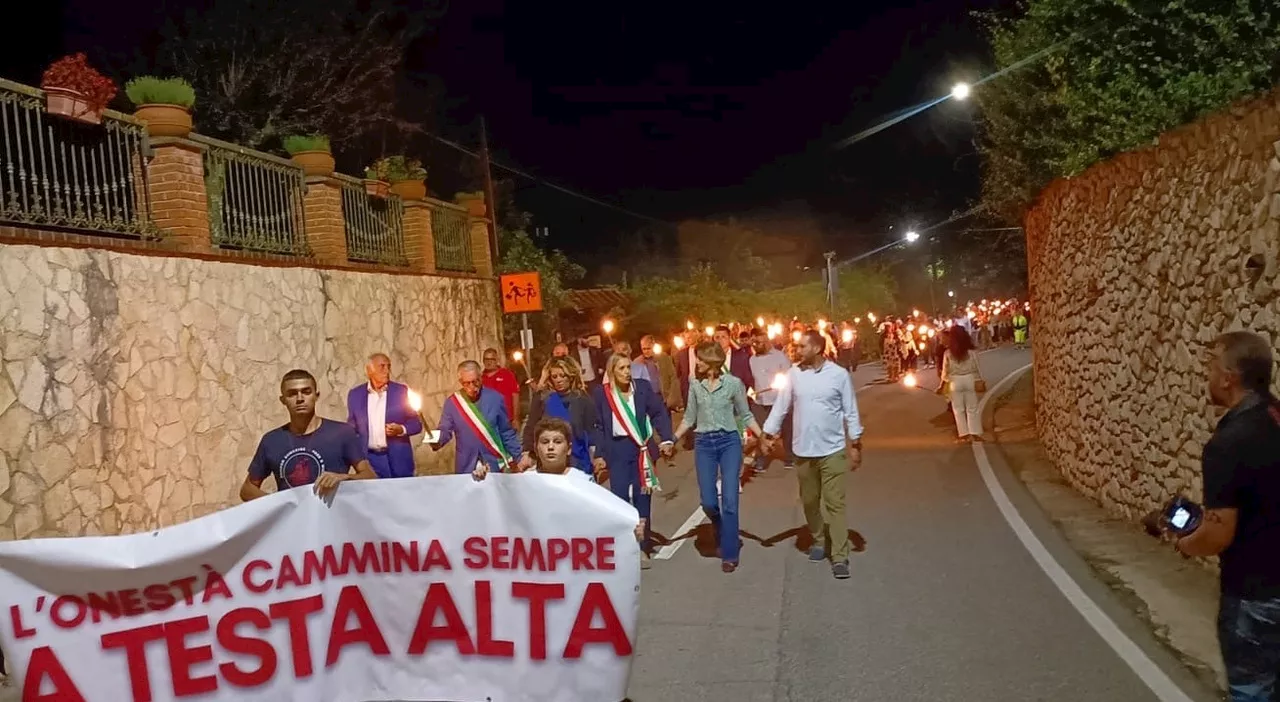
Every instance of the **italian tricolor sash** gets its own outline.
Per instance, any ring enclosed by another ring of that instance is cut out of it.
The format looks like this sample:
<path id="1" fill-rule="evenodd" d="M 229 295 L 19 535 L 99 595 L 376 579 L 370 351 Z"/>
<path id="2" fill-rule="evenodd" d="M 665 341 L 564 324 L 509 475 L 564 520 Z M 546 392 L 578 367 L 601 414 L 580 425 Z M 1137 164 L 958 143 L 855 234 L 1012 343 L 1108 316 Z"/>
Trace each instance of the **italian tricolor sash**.
<path id="1" fill-rule="evenodd" d="M 623 395 L 613 383 L 608 383 L 605 394 L 615 422 L 619 423 L 639 449 L 639 455 L 637 460 L 642 486 L 651 490 L 661 490 L 652 459 L 648 449 L 648 442 L 653 435 L 647 417 L 641 416 L 638 420 L 632 408 L 626 401 Z"/>
<path id="2" fill-rule="evenodd" d="M 505 464 L 512 462 L 512 458 L 506 450 L 496 429 L 487 422 L 476 405 L 468 398 L 460 392 L 455 392 L 451 397 L 464 422 L 480 440 L 485 447 Z"/>

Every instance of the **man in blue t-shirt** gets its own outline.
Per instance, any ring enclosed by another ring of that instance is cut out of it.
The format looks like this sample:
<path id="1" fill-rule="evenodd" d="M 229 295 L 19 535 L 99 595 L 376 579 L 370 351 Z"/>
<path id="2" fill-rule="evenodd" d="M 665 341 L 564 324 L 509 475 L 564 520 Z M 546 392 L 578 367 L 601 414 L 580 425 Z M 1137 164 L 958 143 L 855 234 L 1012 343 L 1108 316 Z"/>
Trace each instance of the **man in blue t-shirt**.
<path id="1" fill-rule="evenodd" d="M 240 490 L 242 500 L 247 501 L 267 495 L 260 487 L 268 476 L 274 477 L 277 491 L 312 484 L 316 493 L 324 497 L 333 493 L 341 482 L 350 479 L 374 479 L 376 475 L 368 462 L 364 447 L 355 429 L 345 423 L 318 417 L 315 412 L 315 405 L 319 395 L 315 378 L 306 370 L 291 370 L 282 378 L 280 402 L 289 410 L 290 422 L 264 434 L 249 467 L 247 476 Z"/>

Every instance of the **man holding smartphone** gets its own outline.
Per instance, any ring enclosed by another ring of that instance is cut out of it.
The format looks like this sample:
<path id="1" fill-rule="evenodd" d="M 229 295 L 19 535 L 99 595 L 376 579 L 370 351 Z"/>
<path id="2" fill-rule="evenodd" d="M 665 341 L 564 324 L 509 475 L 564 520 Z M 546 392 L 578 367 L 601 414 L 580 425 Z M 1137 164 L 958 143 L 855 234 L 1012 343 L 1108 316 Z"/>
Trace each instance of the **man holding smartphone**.
<path id="1" fill-rule="evenodd" d="M 1277 702 L 1280 698 L 1280 520 L 1280 403 L 1271 393 L 1273 360 L 1269 342 L 1254 333 L 1239 331 L 1220 335 L 1211 346 L 1208 365 L 1209 391 L 1214 404 L 1228 408 L 1203 451 L 1202 465 L 1205 502 L 1201 523 L 1176 541 L 1177 549 L 1186 556 L 1201 557 L 1220 556 L 1221 588 L 1218 633 L 1232 702 Z"/>

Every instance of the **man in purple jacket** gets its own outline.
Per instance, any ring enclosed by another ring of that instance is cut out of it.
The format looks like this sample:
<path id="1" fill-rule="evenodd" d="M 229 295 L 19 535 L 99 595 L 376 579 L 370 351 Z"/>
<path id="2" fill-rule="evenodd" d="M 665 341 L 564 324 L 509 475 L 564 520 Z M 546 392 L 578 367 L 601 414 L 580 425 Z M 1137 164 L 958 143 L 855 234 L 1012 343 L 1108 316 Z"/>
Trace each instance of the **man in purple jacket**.
<path id="1" fill-rule="evenodd" d="M 366 448 L 370 465 L 379 478 L 412 477 L 415 473 L 415 462 L 411 437 L 423 431 L 423 427 L 416 411 L 411 408 L 408 398 L 408 389 L 405 385 L 390 381 L 391 361 L 384 352 L 370 355 L 366 368 L 368 382 L 352 388 L 347 397 L 348 416 L 347 423 L 355 428 Z"/>

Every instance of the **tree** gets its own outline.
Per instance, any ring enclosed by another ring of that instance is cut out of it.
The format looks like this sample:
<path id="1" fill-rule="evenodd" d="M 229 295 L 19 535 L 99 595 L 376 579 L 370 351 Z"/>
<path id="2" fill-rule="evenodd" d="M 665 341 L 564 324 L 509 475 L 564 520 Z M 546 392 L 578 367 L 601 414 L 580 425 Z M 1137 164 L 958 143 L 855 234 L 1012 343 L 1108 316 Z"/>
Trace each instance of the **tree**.
<path id="1" fill-rule="evenodd" d="M 324 133 L 337 145 L 352 142 L 397 124 L 395 87 L 407 47 L 431 13 L 408 13 L 397 9 L 391 0 L 318 0 L 306 4 L 282 0 L 218 0 L 166 27 L 154 63 L 157 71 L 177 74 L 192 83 L 199 97 L 196 108 L 201 131 L 254 149 L 272 147 L 288 134 Z"/>
<path id="2" fill-rule="evenodd" d="M 499 273 L 537 271 L 540 275 L 542 292 L 543 312 L 530 315 L 530 326 L 540 344 L 553 339 L 560 309 L 566 298 L 566 284 L 584 277 L 585 269 L 569 260 L 561 251 L 549 248 L 541 236 L 529 232 L 532 221 L 531 214 L 508 209 L 498 229 L 500 254 Z M 509 322 L 504 325 L 504 340 L 508 347 L 514 348 L 520 345 L 519 332 L 521 325 Z"/>
<path id="3" fill-rule="evenodd" d="M 1010 20 L 987 15 L 990 40 L 999 77 L 975 91 L 984 123 L 978 146 L 984 162 L 983 198 L 991 211 L 1009 219 L 1018 219 L 1037 193 L 1054 177 L 1073 175 L 1100 160 L 1147 143 L 1161 133 L 1219 109 L 1244 96 L 1273 87 L 1280 77 L 1280 9 L 1273 0 L 1028 0 L 1021 17 Z"/>

